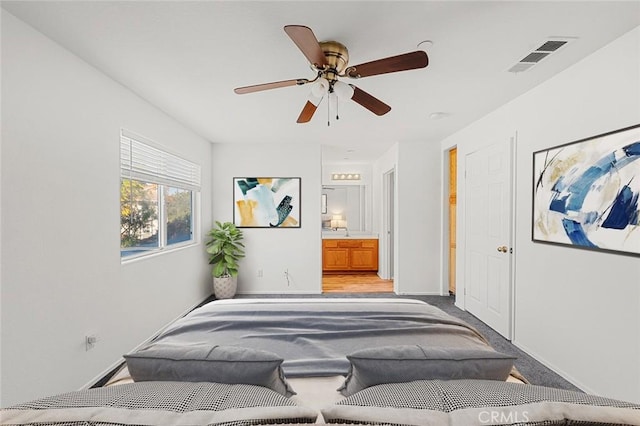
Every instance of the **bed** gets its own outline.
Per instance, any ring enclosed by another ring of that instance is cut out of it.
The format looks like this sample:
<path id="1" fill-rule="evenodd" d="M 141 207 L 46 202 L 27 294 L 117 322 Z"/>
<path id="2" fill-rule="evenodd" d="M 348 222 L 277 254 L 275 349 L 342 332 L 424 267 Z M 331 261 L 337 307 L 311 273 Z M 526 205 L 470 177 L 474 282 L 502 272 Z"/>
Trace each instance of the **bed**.
<path id="1" fill-rule="evenodd" d="M 478 331 L 468 324 L 426 303 L 410 299 L 372 298 L 285 298 L 220 300 L 208 303 L 176 321 L 145 347 L 125 355 L 126 366 L 102 388 L 72 392 L 26 403 L 3 410 L 2 424 L 129 425 L 176 424 L 236 425 L 325 423 L 336 424 L 425 425 L 522 424 L 617 424 L 640 425 L 640 405 L 569 391 L 530 385 L 513 366 L 514 357 L 495 351 Z"/>

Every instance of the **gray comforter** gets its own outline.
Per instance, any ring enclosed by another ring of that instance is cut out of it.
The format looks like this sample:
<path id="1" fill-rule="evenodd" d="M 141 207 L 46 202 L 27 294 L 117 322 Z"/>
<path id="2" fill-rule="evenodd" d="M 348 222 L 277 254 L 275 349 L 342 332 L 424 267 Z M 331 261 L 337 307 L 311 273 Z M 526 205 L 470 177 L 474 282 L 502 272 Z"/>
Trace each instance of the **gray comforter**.
<path id="1" fill-rule="evenodd" d="M 302 377 L 347 374 L 350 364 L 345 355 L 360 349 L 383 346 L 416 344 L 445 347 L 491 349 L 482 335 L 471 326 L 437 308 L 420 301 L 405 299 L 311 299 L 242 299 L 215 301 L 196 309 L 167 328 L 152 343 L 205 343 L 246 347 L 274 352 L 284 359 L 282 366 L 286 377 Z"/>

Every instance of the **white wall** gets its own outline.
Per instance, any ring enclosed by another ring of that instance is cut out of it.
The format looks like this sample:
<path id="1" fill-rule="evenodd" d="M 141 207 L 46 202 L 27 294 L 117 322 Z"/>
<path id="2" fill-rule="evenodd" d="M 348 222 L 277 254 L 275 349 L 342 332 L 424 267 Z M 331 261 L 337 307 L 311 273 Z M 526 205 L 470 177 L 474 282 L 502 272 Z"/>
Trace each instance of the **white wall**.
<path id="1" fill-rule="evenodd" d="M 212 157 L 213 203 L 213 219 L 223 222 L 233 220 L 233 177 L 301 177 L 301 228 L 243 228 L 246 257 L 241 260 L 238 282 L 238 292 L 247 294 L 290 293 L 321 293 L 321 152 L 320 145 L 301 144 L 214 144 Z M 263 277 L 258 277 L 258 270 L 262 270 Z M 289 275 L 289 282 L 284 274 L 286 270 Z"/>
<path id="2" fill-rule="evenodd" d="M 464 277 L 464 156 L 470 151 L 517 134 L 516 174 L 515 297 L 515 334 L 514 343 L 586 391 L 640 403 L 640 262 L 640 258 L 533 243 L 530 238 L 532 179 L 532 152 L 640 123 L 640 28 L 636 28 L 562 73 L 442 142 L 442 150 L 458 145 L 458 254 L 458 289 L 463 288 L 468 277 Z"/>
<path id="3" fill-rule="evenodd" d="M 2 10 L 2 135 L 1 184 L 2 189 L 1 264 L 2 406 L 46 395 L 80 388 L 118 361 L 121 356 L 151 336 L 160 328 L 212 293 L 203 244 L 121 266 L 119 251 L 119 135 L 121 127 L 145 136 L 202 165 L 202 225 L 205 230 L 211 225 L 210 143 L 195 135 L 160 111 L 6 12 Z M 96 333 L 100 339 L 94 349 L 85 352 L 84 339 L 87 333 Z"/>
<path id="4" fill-rule="evenodd" d="M 386 152 L 381 157 L 376 160 L 372 166 L 372 203 L 374 207 L 372 210 L 372 232 L 379 234 L 379 268 L 378 275 L 384 279 L 391 279 L 391 272 L 389 266 L 390 262 L 386 248 L 388 244 L 393 244 L 393 253 L 397 252 L 398 242 L 396 237 L 393 242 L 389 242 L 384 221 L 385 217 L 383 213 L 385 192 L 384 191 L 384 178 L 385 174 L 391 171 L 396 172 L 398 160 L 398 144 L 396 143 Z M 393 263 L 393 268 L 394 276 L 397 270 L 398 260 L 397 256 L 394 256 Z M 396 195 L 394 202 L 394 211 L 397 211 L 398 200 Z M 397 215 L 394 216 L 394 230 L 397 230 Z M 394 279 L 394 291 L 397 291 L 397 279 Z M 397 178 L 394 184 L 397 186 Z M 397 188 L 395 191 L 397 196 Z"/>
<path id="5" fill-rule="evenodd" d="M 373 168 L 373 183 L 374 223 L 374 231 L 380 235 L 380 275 L 384 278 L 388 278 L 386 249 L 387 237 L 383 221 L 384 217 L 382 210 L 384 203 L 384 174 L 391 170 L 395 170 L 395 215 L 394 229 L 395 233 L 394 250 L 394 291 L 399 294 L 442 294 L 443 288 L 440 273 L 441 256 L 440 239 L 441 215 L 440 211 L 441 183 L 440 146 L 423 142 L 402 142 L 395 145 L 375 162 Z"/>
<path id="6" fill-rule="evenodd" d="M 398 294 L 442 294 L 443 288 L 440 275 L 441 255 L 440 232 L 442 218 L 440 213 L 441 181 L 440 147 L 436 143 L 416 142 L 401 142 L 398 149 L 397 186 L 397 197 L 398 201 L 396 237 L 399 242 L 396 256 L 398 260 L 396 272 L 397 290 Z"/>

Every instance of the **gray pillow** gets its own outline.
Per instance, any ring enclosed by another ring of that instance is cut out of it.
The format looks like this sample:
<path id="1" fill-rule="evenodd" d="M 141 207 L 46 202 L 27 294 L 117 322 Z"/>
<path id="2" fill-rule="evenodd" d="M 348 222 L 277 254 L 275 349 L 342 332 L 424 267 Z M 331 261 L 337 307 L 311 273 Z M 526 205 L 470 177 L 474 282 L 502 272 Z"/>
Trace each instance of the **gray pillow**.
<path id="1" fill-rule="evenodd" d="M 497 352 L 491 349 L 432 348 L 419 345 L 405 345 L 371 348 L 358 351 L 347 356 L 351 364 L 349 373 L 343 385 L 338 389 L 343 395 L 348 396 L 368 387 L 375 385 L 387 383 L 401 383 L 417 380 L 484 379 L 505 381 L 512 369 L 515 357 Z"/>
<path id="2" fill-rule="evenodd" d="M 131 376 L 135 382 L 152 381 L 211 382 L 227 384 L 247 384 L 267 387 L 285 396 L 290 396 L 295 394 L 283 375 L 281 366 L 283 359 L 276 354 L 267 351 L 231 346 L 224 346 L 205 344 L 187 344 L 183 345 L 165 344 L 153 344 L 134 353 L 124 355 Z"/>

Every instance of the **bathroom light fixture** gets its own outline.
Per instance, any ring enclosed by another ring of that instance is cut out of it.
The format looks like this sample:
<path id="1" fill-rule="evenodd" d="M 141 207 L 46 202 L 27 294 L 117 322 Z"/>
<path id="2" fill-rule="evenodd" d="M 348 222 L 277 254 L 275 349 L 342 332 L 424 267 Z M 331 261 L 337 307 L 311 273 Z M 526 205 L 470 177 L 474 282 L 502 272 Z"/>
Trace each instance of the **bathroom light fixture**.
<path id="1" fill-rule="evenodd" d="M 358 173 L 333 173 L 332 176 L 332 180 L 360 180 L 362 176 Z"/>
<path id="2" fill-rule="evenodd" d="M 345 222 L 343 216 L 339 214 L 335 215 L 332 215 L 331 222 L 331 228 L 333 228 L 333 230 L 337 230 L 338 228 L 342 227 L 341 225 Z"/>

